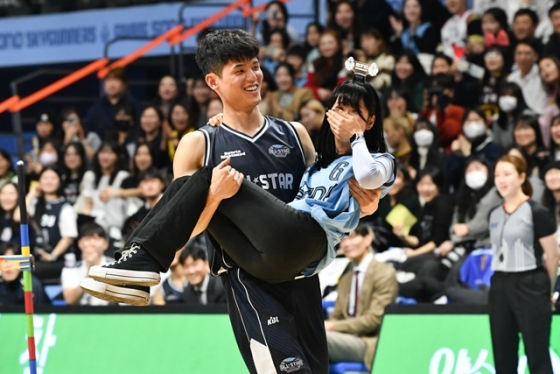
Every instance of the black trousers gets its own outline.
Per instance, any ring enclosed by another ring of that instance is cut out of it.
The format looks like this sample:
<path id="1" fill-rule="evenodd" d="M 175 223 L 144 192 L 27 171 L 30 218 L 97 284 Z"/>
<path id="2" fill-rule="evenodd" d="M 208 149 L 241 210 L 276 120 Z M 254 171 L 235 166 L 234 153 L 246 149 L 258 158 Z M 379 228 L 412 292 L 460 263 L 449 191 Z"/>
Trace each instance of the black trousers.
<path id="1" fill-rule="evenodd" d="M 531 374 L 553 374 L 549 352 L 552 314 L 550 295 L 550 282 L 547 272 L 542 268 L 534 270 L 517 273 L 496 272 L 492 277 L 489 295 L 489 311 L 491 332 L 496 374 L 516 374 L 518 362 L 519 332 L 522 336 L 529 368 Z"/>
<path id="2" fill-rule="evenodd" d="M 209 224 L 208 231 L 220 244 L 231 259 L 240 267 L 256 278 L 269 282 L 281 282 L 292 280 L 310 264 L 323 258 L 327 249 L 326 234 L 319 224 L 308 214 L 294 209 L 256 185 L 245 180 L 238 193 L 231 198 L 221 202 L 215 216 Z M 128 239 L 125 248 L 132 243 L 138 243 L 158 261 L 163 271 L 168 270 L 176 251 L 183 247 L 188 240 L 204 208 L 211 181 L 212 169 L 206 166 L 189 177 L 184 177 L 173 181 L 161 199 Z"/>

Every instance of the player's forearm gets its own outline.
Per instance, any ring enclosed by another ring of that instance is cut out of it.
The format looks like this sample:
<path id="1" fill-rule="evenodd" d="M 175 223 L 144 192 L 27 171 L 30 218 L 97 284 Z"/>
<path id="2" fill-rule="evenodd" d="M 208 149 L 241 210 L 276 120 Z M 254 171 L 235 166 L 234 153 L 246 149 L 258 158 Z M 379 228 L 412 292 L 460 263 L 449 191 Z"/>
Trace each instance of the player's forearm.
<path id="1" fill-rule="evenodd" d="M 369 151 L 364 138 L 352 142 L 352 164 L 355 177 L 361 187 L 368 189 L 375 189 L 379 188 L 391 180 L 393 173 L 394 162 L 387 157 L 380 157 L 374 158 Z"/>

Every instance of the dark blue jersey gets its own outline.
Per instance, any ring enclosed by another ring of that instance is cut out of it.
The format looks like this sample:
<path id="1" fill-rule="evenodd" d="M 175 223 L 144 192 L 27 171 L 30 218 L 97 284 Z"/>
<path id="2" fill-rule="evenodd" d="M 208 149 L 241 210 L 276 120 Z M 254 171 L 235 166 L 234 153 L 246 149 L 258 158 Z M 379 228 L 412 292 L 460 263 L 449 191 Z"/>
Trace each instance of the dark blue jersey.
<path id="1" fill-rule="evenodd" d="M 251 137 L 223 124 L 218 127 L 206 126 L 198 130 L 205 135 L 205 148 L 204 165 L 214 167 L 223 161 L 227 156 L 231 158 L 231 166 L 245 175 L 245 177 L 269 192 L 279 199 L 287 203 L 294 199 L 299 189 L 300 182 L 306 168 L 305 157 L 299 137 L 293 125 L 285 121 L 273 117 L 265 116 L 264 124 L 255 135 Z M 216 252 L 209 255 L 212 272 L 217 275 L 221 268 L 227 269 L 233 267 L 234 263 L 221 249 L 216 241 L 210 235 L 210 240 L 214 247 Z"/>
<path id="2" fill-rule="evenodd" d="M 224 124 L 218 127 L 206 126 L 200 129 L 206 137 L 206 153 L 204 159 L 204 165 L 214 167 L 228 157 L 231 158 L 231 166 L 244 174 L 246 178 L 263 188 L 284 202 L 289 202 L 294 199 L 298 191 L 301 178 L 306 168 L 305 159 L 301 142 L 293 125 L 285 121 L 273 117 L 265 116 L 264 124 L 254 136 L 250 137 Z"/>

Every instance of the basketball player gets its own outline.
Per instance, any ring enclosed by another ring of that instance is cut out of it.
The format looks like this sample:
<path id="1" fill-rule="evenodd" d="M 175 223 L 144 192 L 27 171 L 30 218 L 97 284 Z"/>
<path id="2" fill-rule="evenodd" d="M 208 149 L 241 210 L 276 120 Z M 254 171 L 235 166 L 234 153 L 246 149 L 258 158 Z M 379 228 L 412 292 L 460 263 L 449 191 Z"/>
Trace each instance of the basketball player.
<path id="1" fill-rule="evenodd" d="M 161 219 L 167 220 L 173 211 L 175 220 L 186 227 L 208 227 L 211 232 L 230 231 L 233 236 L 240 237 L 237 227 L 226 216 L 215 212 L 221 200 L 234 194 L 237 190 L 231 183 L 239 185 L 244 174 L 257 184 L 284 202 L 291 201 L 295 196 L 305 167 L 314 161 L 315 155 L 311 141 L 302 125 L 293 125 L 271 117 L 263 117 L 258 110 L 262 73 L 257 59 L 258 45 L 252 36 L 240 30 L 227 30 L 211 33 L 201 42 L 197 51 L 197 62 L 207 74 L 206 81 L 221 97 L 224 104 L 224 126 L 191 133 L 182 139 L 174 160 L 174 173 L 177 178 L 162 199 L 159 210 L 155 208 L 131 237 L 131 242 L 141 245 L 134 252 L 126 251 L 114 266 L 134 264 L 136 269 L 149 273 L 155 273 L 168 267 L 175 253 L 158 250 L 158 246 L 169 248 L 176 230 L 161 224 Z M 227 293 L 229 313 L 238 345 L 251 373 L 287 372 L 310 373 L 328 373 L 328 362 L 318 279 L 316 275 L 277 283 L 266 282 L 253 276 L 238 266 L 214 240 L 216 249 L 211 263 L 213 274 L 220 273 Z M 209 197 L 191 202 L 189 214 L 174 211 L 184 192 L 181 189 L 196 171 L 205 165 L 210 167 L 221 166 L 215 174 L 209 189 L 201 183 L 189 183 L 193 188 L 186 193 Z M 369 212 L 376 209 L 379 193 L 357 189 L 356 197 Z M 147 290 L 136 287 L 116 287 L 130 291 L 131 298 Z M 327 242 L 323 231 L 323 238 L 317 237 L 325 253 Z M 235 169 L 220 161 L 228 158 Z M 110 293 L 110 285 L 105 285 L 104 294 Z M 193 212 L 202 212 L 200 219 Z M 156 236 L 160 240 L 151 242 Z M 280 268 L 285 264 L 275 264 Z"/>

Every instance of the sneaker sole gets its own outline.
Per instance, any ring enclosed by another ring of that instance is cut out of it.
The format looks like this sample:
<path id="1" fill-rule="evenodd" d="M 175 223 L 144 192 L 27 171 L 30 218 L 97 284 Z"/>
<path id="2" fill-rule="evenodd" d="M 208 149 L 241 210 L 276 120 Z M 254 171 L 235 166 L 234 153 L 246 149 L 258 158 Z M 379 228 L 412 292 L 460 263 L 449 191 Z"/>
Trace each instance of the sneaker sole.
<path id="1" fill-rule="evenodd" d="M 88 272 L 88 276 L 100 282 L 113 285 L 122 286 L 126 285 L 143 286 L 158 286 L 161 278 L 159 273 L 140 271 L 116 269 L 108 268 L 100 266 L 92 266 Z"/>
<path id="2" fill-rule="evenodd" d="M 136 306 L 147 306 L 150 300 L 150 296 L 148 292 L 122 287 L 107 284 L 96 281 L 90 278 L 86 278 L 81 281 L 80 286 L 85 292 L 99 299 L 114 303 L 123 303 Z"/>

